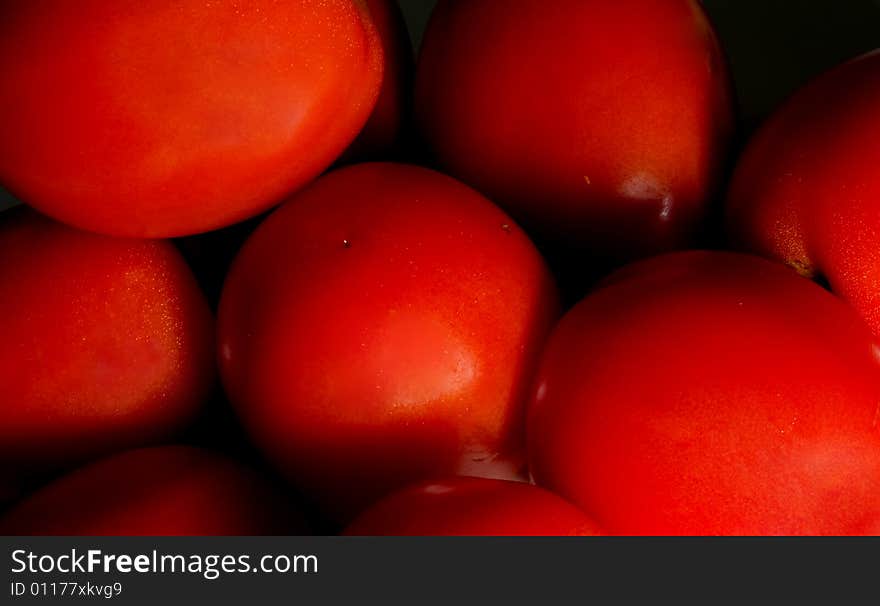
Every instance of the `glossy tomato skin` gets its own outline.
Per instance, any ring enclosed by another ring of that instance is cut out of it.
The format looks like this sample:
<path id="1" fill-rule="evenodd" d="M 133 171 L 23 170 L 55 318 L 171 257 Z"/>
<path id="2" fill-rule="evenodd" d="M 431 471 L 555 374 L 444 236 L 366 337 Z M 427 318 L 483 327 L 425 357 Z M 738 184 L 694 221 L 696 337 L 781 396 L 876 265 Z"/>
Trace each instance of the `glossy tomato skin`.
<path id="1" fill-rule="evenodd" d="M 411 115 L 411 93 L 414 76 L 414 60 L 412 44 L 403 15 L 397 0 L 365 0 L 371 18 L 379 34 L 383 50 L 383 78 L 379 96 L 372 113 L 358 136 L 342 156 L 343 161 L 388 159 L 399 156 L 405 147 L 405 128 L 409 126 Z"/>
<path id="2" fill-rule="evenodd" d="M 810 79 L 844 61 L 876 48 L 878 43 L 876 23 L 878 14 L 877 4 L 871 0 L 816 0 L 798 3 L 749 1 L 733 2 L 726 0 L 702 0 L 703 5 L 715 24 L 724 49 L 729 58 L 737 93 L 737 104 L 742 130 L 750 132 L 763 121 L 788 97 Z"/>
<path id="3" fill-rule="evenodd" d="M 415 115 L 442 167 L 502 205 L 535 234 L 604 256 L 627 259 L 688 244 L 716 187 L 734 122 L 728 70 L 712 26 L 695 0 L 520 0 L 441 0 L 426 31 L 417 72 Z"/>
<path id="4" fill-rule="evenodd" d="M 732 253 L 690 252 L 662 256 L 626 267 L 567 314 L 555 330 L 544 353 L 528 421 L 530 465 L 536 482 L 581 506 L 607 533 L 667 535 L 861 534 L 880 532 L 880 428 L 877 421 L 880 386 L 876 346 L 863 322 L 842 301 L 782 266 L 756 257 Z"/>
<path id="5" fill-rule="evenodd" d="M 558 313 L 556 290 L 544 262 L 522 231 L 500 210 L 467 186 L 427 169 L 395 164 L 364 164 L 340 170 L 322 178 L 270 216 L 245 245 L 227 279 L 219 309 L 219 361 L 226 390 L 255 439 L 281 469 L 337 519 L 343 520 L 390 490 L 419 479 L 456 474 L 512 476 L 524 467 L 523 406 L 539 349 Z"/>
<path id="6" fill-rule="evenodd" d="M 381 82 L 381 44 L 363 3 L 351 0 L 259 0 L 243 5 L 232 0 L 84 1 L 42 0 L 34 2 L 5 2 L 0 9 L 0 181 L 19 197 L 48 215 L 88 230 L 122 236 L 167 237 L 212 230 L 260 213 L 325 170 L 357 135 L 373 108 Z"/>
<path id="7" fill-rule="evenodd" d="M 0 332 L 0 462 L 36 469 L 72 464 L 86 458 L 168 437 L 192 419 L 215 381 L 213 316 L 191 273 L 178 252 L 168 242 L 111 238 L 67 227 L 22 207 L 5 212 L 0 222 L 0 299 L 3 303 Z"/>
<path id="8" fill-rule="evenodd" d="M 359 515 L 344 532 L 348 535 L 383 536 L 549 536 L 598 535 L 599 531 L 595 524 L 581 511 L 563 499 L 543 489 L 529 484 L 504 480 L 467 477 L 460 477 L 438 481 L 424 482 L 404 488 L 384 498 Z"/>
<path id="9" fill-rule="evenodd" d="M 728 226 L 733 241 L 744 249 L 785 262 L 807 276 L 824 278 L 836 294 L 852 304 L 880 337 L 880 249 L 875 245 L 880 235 L 880 175 L 876 169 L 880 161 L 880 52 L 875 52 L 845 64 L 817 78 L 793 96 L 757 133 L 739 162 L 729 194 L 727 210 Z"/>
<path id="10" fill-rule="evenodd" d="M 257 535 L 306 532 L 306 526 L 301 516 L 262 475 L 232 460 L 206 450 L 183 446 L 164 446 L 129 451 L 106 458 L 76 470 L 44 487 L 15 506 L 0 521 L 0 532 L 5 535 L 110 536 Z"/>

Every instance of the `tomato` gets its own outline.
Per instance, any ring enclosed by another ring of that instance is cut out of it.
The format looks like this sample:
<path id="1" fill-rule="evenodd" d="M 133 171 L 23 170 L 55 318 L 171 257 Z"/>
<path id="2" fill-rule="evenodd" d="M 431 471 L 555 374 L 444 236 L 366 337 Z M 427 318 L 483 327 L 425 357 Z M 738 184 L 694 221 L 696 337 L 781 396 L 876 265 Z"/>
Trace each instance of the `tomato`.
<path id="1" fill-rule="evenodd" d="M 880 338 L 880 250 L 876 245 L 880 234 L 880 130 L 880 52 L 875 52 L 843 65 L 813 81 L 787 102 L 765 125 L 749 144 L 737 168 L 728 201 L 728 226 L 733 240 L 742 248 L 787 263 L 806 276 L 822 278 L 832 290 L 851 304 Z"/>
<path id="2" fill-rule="evenodd" d="M 761 534 L 856 534 L 880 532 L 880 377 L 877 347 L 863 322 L 839 299 L 779 264 L 737 253 L 687 252 L 654 258 L 625 268 L 568 313 L 555 330 L 544 353 L 528 421 L 529 456 L 534 481 L 579 505 L 607 532 L 617 534 Z"/>
<path id="3" fill-rule="evenodd" d="M 258 473 L 220 455 L 196 448 L 181 446 L 164 446 L 129 451 L 100 460 L 60 478 L 19 503 L 0 520 L 0 535 L 35 535 L 90 536 L 256 535 L 303 532 L 306 527 L 300 515 L 272 485 Z"/>
<path id="4" fill-rule="evenodd" d="M 426 482 L 404 488 L 386 497 L 358 516 L 344 533 L 349 535 L 420 536 L 558 536 L 599 534 L 597 527 L 585 514 L 558 496 L 532 485 L 504 480 L 460 477 L 441 481 Z"/>
<path id="5" fill-rule="evenodd" d="M 268 218 L 246 243 L 231 269 L 220 303 L 218 348 L 221 373 L 227 392 L 252 435 L 268 456 L 330 515 L 342 520 L 392 489 L 418 479 L 456 474 L 514 476 L 524 466 L 523 407 L 538 352 L 558 312 L 553 280 L 532 243 L 503 212 L 468 187 L 428 169 L 392 164 L 365 164 L 327 174 Z"/>
<path id="6" fill-rule="evenodd" d="M 629 258 L 688 244 L 717 185 L 733 123 L 731 91 L 726 64 L 711 25 L 696 0 L 518 0 L 441 0 L 426 31 L 417 73 L 415 114 L 442 167 L 499 203 L 540 237 L 585 249 L 601 257 Z"/>
<path id="7" fill-rule="evenodd" d="M 78 0 L 30 0 L 0 4 L 0 181 L 18 196 L 48 215 L 82 228 L 115 235 L 153 237 L 180 236 L 232 224 L 267 209 L 287 193 L 304 185 L 331 164 L 355 137 L 371 112 L 381 84 L 382 61 L 381 42 L 362 2 L 350 0 L 253 0 L 244 4 L 233 0 Z"/>
<path id="8" fill-rule="evenodd" d="M 213 316 L 191 273 L 178 252 L 167 242 L 111 238 L 81 231 L 54 222 L 22 207 L 4 213 L 0 228 L 0 336 L 0 462 L 36 468 L 66 464 L 121 448 L 164 439 L 190 421 L 213 385 Z"/>
<path id="9" fill-rule="evenodd" d="M 403 15 L 396 0 L 365 0 L 373 21 L 379 33 L 383 49 L 383 80 L 378 99 L 372 113 L 362 131 L 343 156 L 345 160 L 386 158 L 398 154 L 404 142 L 404 127 L 409 125 L 412 80 L 414 76 L 414 62 L 412 45 Z"/>

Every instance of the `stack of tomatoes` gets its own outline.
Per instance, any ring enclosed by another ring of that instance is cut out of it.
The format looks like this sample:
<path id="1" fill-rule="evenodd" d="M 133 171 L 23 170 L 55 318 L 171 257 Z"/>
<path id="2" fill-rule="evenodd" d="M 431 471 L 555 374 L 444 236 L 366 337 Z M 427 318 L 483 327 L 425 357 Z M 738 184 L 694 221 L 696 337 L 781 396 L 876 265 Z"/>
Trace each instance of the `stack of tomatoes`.
<path id="1" fill-rule="evenodd" d="M 273 534 L 319 532 L 359 534 L 874 534 L 880 528 L 880 54 L 863 55 L 821 76 L 786 101 L 739 153 L 733 93 L 723 49 L 698 0 L 441 0 L 432 17 L 415 67 L 399 8 L 389 0 L 79 0 L 16 1 L 0 5 L 0 182 L 26 204 L 0 215 L 0 503 L 0 534 Z"/>

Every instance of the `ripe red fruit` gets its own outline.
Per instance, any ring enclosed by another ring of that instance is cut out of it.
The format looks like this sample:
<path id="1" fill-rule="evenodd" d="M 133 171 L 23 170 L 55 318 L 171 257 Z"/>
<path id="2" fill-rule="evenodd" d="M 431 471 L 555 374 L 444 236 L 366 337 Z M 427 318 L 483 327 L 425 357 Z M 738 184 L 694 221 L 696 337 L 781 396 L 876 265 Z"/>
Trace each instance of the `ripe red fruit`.
<path id="1" fill-rule="evenodd" d="M 602 255 L 629 258 L 687 244 L 715 189 L 732 129 L 732 102 L 728 71 L 711 24 L 695 0 L 441 0 L 426 31 L 417 73 L 415 114 L 442 167 L 504 206 L 528 228 L 549 239 L 589 249 Z"/>
<path id="2" fill-rule="evenodd" d="M 561 498 L 541 488 L 523 483 L 500 480 L 460 477 L 446 480 L 421 483 L 400 490 L 386 497 L 358 516 L 344 533 L 348 535 L 397 536 L 549 536 L 599 535 L 598 527 L 582 512 Z"/>
<path id="3" fill-rule="evenodd" d="M 219 357 L 223 382 L 249 431 L 277 465 L 334 515 L 344 518 L 394 488 L 421 478 L 457 474 L 513 476 L 524 465 L 523 406 L 539 349 L 557 314 L 556 291 L 543 261 L 524 233 L 500 210 L 471 189 L 439 173 L 406 165 L 368 164 L 347 168 L 325 176 L 271 215 L 244 246 L 227 279 L 219 309 Z"/>
<path id="4" fill-rule="evenodd" d="M 536 482 L 580 505 L 606 532 L 618 534 L 856 534 L 880 532 L 880 376 L 877 350 L 867 328 L 847 306 L 826 291 L 779 265 L 754 257 L 730 253 L 689 252 L 658 257 L 623 269 L 565 316 L 551 338 L 543 357 L 528 423 L 530 466 Z"/>
<path id="5" fill-rule="evenodd" d="M 259 474 L 227 458 L 204 450 L 181 446 L 166 446 L 130 451 L 100 460 L 60 478 L 19 503 L 0 522 L 0 535 L 30 535 L 95 536 L 258 535 L 303 532 L 306 527 L 299 513 Z"/>
<path id="6" fill-rule="evenodd" d="M 110 238 L 73 229 L 21 208 L 6 212 L 0 224 L 0 299 L 3 303 L 0 330 L 0 463 L 39 467 L 73 463 L 81 459 L 165 438 L 191 420 L 214 382 L 213 317 L 188 267 L 173 246 L 166 242 Z"/>
<path id="7" fill-rule="evenodd" d="M 383 80 L 378 100 L 364 128 L 342 157 L 346 160 L 387 158 L 398 152 L 403 144 L 404 128 L 410 115 L 411 100 L 410 95 L 414 73 L 414 63 L 412 43 L 400 8 L 396 0 L 365 0 L 371 17 L 379 33 L 383 50 Z"/>
<path id="8" fill-rule="evenodd" d="M 186 235 L 230 224 L 259 213 L 318 175 L 352 142 L 370 114 L 381 84 L 381 43 L 362 3 L 349 0 L 254 0 L 244 3 L 228 0 L 112 0 L 45 0 L 38 2 L 7 2 L 0 5 L 0 181 L 23 200 L 64 222 L 98 232 L 128 236 L 161 237 Z"/>
<path id="9" fill-rule="evenodd" d="M 875 52 L 843 65 L 818 78 L 793 96 L 763 127 L 749 145 L 738 166 L 728 198 L 728 225 L 733 240 L 744 249 L 787 263 L 806 276 L 824 278 L 834 292 L 851 304 L 871 326 L 876 336 L 880 337 L 880 249 L 877 244 L 880 233 L 880 94 L 880 52 Z"/>

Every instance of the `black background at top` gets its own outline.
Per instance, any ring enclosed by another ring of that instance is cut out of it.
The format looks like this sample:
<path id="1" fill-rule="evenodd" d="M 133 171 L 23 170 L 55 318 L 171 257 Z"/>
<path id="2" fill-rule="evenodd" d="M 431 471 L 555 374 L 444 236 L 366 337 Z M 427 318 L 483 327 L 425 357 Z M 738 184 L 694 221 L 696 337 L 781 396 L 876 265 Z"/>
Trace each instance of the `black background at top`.
<path id="1" fill-rule="evenodd" d="M 880 0 L 703 0 L 703 4 L 715 25 L 730 60 L 739 98 L 744 125 L 748 128 L 760 121 L 787 96 L 810 78 L 843 61 L 873 49 L 880 47 Z M 399 0 L 417 45 L 420 41 L 422 31 L 436 0 Z"/>

